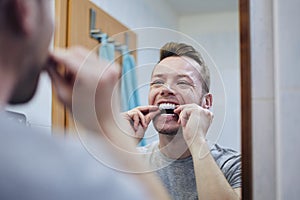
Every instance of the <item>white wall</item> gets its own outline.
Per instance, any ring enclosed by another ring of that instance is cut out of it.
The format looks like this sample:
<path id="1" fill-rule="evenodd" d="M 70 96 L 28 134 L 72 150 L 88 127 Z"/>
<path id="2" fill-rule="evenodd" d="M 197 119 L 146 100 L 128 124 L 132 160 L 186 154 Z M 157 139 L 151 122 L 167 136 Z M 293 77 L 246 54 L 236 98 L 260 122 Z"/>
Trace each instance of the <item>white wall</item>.
<path id="1" fill-rule="evenodd" d="M 274 110 L 275 104 L 274 93 L 275 89 L 274 80 L 274 71 L 273 28 L 273 11 L 272 0 L 261 1 L 259 0 L 255 0 L 251 5 L 251 57 L 252 73 L 251 77 L 252 85 L 252 114 L 253 160 L 253 180 L 254 184 L 253 189 L 254 194 L 253 195 L 254 199 L 276 199 L 276 169 L 275 154 L 276 150 L 275 141 L 275 114 Z"/>
<path id="2" fill-rule="evenodd" d="M 160 27 L 176 29 L 177 28 L 178 18 L 176 14 L 164 1 L 160 0 L 126 0 L 128 1 L 120 0 L 93 0 L 91 1 L 100 7 L 109 14 L 118 20 L 126 26 L 130 28 L 155 27 Z"/>
<path id="3" fill-rule="evenodd" d="M 193 38 L 203 46 L 214 61 L 216 65 L 216 70 L 218 70 L 223 80 L 225 89 L 225 103 L 224 100 L 224 96 L 222 93 L 222 87 L 218 81 L 218 75 L 214 70 L 215 66 L 209 66 L 211 70 L 212 81 L 211 79 L 213 97 L 214 97 L 213 105 L 215 109 L 215 114 L 214 123 L 221 127 L 223 125 L 224 115 L 221 110 L 226 110 L 224 126 L 220 133 L 220 138 L 218 139 L 218 143 L 225 146 L 231 147 L 237 150 L 240 150 L 240 80 L 239 49 L 239 28 L 238 11 L 219 13 L 208 13 L 181 17 L 179 23 L 179 29 Z M 208 134 L 219 134 L 214 132 L 218 129 L 214 129 Z"/>
<path id="4" fill-rule="evenodd" d="M 276 101 L 275 108 L 276 122 L 277 174 L 278 178 L 277 185 L 278 199 L 285 199 L 294 200 L 299 199 L 300 191 L 299 179 L 300 159 L 296 152 L 299 152 L 300 132 L 300 108 L 299 104 L 300 100 L 300 62 L 299 58 L 300 52 L 300 16 L 299 12 L 300 4 L 300 0 L 288 0 L 286 1 L 274 0 L 274 34 L 275 64 L 275 84 L 276 88 L 275 93 Z"/>

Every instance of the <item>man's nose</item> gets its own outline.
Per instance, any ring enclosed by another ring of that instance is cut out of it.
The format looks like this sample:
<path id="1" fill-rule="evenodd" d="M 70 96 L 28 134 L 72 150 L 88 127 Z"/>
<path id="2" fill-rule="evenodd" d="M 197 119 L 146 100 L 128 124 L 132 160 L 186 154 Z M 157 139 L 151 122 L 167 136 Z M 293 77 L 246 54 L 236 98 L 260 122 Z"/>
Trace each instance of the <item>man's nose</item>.
<path id="1" fill-rule="evenodd" d="M 164 84 L 161 89 L 161 90 L 160 94 L 163 95 L 173 95 L 175 92 L 173 88 L 170 88 L 172 87 L 168 84 Z"/>

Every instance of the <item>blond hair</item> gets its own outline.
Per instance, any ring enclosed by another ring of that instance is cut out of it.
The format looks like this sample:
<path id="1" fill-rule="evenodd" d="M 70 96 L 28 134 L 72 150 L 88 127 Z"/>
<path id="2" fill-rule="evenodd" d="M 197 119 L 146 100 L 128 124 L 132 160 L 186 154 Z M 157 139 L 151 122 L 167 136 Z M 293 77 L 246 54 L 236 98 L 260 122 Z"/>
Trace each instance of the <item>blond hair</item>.
<path id="1" fill-rule="evenodd" d="M 210 74 L 209 69 L 206 65 L 200 53 L 197 51 L 191 46 L 184 43 L 180 43 L 170 42 L 164 45 L 160 50 L 160 61 L 168 57 L 176 56 L 177 57 L 184 56 L 192 59 L 196 61 L 200 66 L 200 71 L 199 71 L 202 84 L 203 95 L 204 94 L 208 93 L 210 88 Z"/>

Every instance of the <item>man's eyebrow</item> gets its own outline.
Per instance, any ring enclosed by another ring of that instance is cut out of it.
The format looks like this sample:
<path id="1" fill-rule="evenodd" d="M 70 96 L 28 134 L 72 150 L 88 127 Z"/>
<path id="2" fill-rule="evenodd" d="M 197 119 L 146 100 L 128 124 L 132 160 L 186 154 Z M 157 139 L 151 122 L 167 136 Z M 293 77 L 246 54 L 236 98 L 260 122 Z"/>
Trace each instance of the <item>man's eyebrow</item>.
<path id="1" fill-rule="evenodd" d="M 177 78 L 186 78 L 192 81 L 195 81 L 192 79 L 193 78 L 188 75 L 184 74 L 179 74 L 178 73 Z"/>
<path id="2" fill-rule="evenodd" d="M 156 74 L 151 77 L 153 78 L 154 77 L 158 77 L 159 78 L 164 76 L 164 74 Z"/>
<path id="3" fill-rule="evenodd" d="M 194 80 L 188 75 L 184 74 L 179 74 L 175 76 L 178 78 L 186 78 L 192 81 Z M 151 77 L 153 78 L 161 78 L 165 76 L 164 74 L 156 74 Z"/>
<path id="4" fill-rule="evenodd" d="M 182 78 L 192 78 L 188 75 L 184 74 L 178 74 L 177 77 Z"/>

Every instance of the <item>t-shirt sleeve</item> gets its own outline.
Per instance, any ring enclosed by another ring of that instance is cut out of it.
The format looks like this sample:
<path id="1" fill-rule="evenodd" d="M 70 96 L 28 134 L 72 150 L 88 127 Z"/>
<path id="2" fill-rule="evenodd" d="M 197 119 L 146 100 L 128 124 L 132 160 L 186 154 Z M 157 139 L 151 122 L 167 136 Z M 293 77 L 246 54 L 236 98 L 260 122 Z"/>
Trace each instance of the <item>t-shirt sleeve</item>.
<path id="1" fill-rule="evenodd" d="M 241 176 L 242 173 L 241 168 L 241 156 L 239 155 L 232 155 L 223 165 L 222 170 L 227 180 L 231 186 L 231 187 L 235 189 L 236 188 L 242 187 L 242 183 Z"/>
<path id="2" fill-rule="evenodd" d="M 228 182 L 234 190 L 236 188 L 242 187 L 242 181 L 241 177 L 242 173 L 241 168 L 241 157 L 239 153 L 231 149 L 227 148 L 222 148 L 216 144 L 211 151 L 212 155 L 214 158 L 216 162 L 222 171 Z"/>

